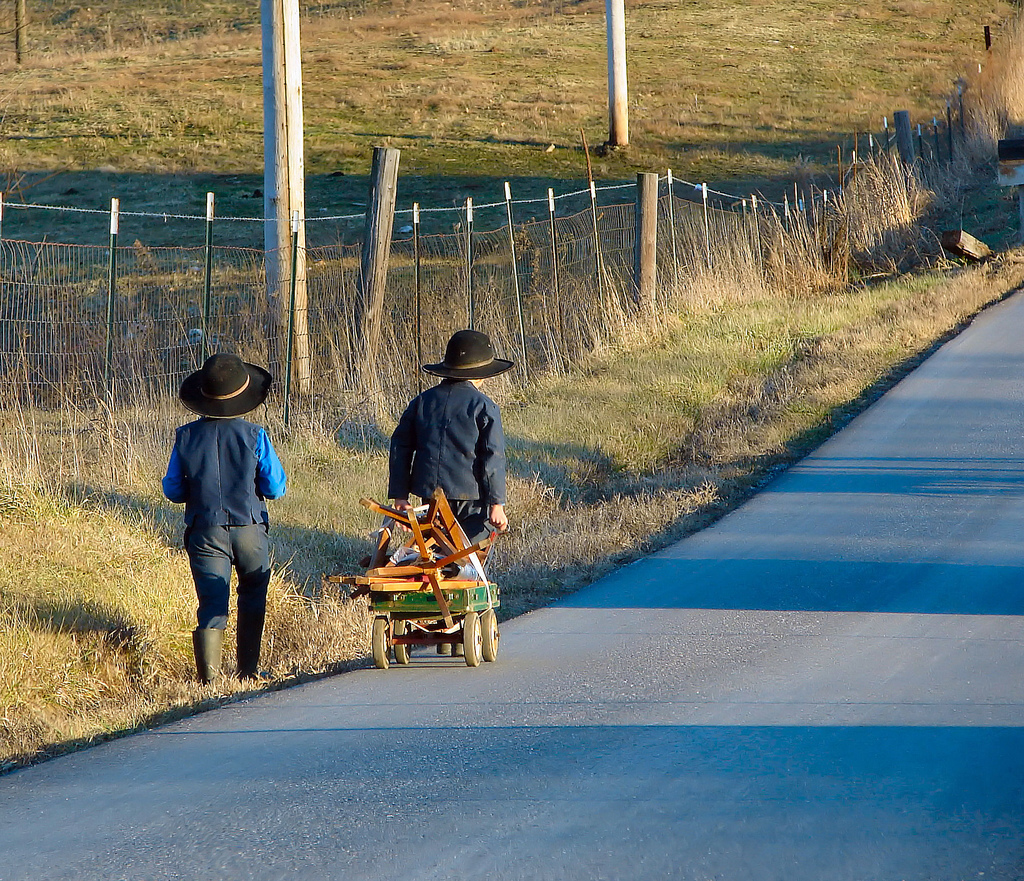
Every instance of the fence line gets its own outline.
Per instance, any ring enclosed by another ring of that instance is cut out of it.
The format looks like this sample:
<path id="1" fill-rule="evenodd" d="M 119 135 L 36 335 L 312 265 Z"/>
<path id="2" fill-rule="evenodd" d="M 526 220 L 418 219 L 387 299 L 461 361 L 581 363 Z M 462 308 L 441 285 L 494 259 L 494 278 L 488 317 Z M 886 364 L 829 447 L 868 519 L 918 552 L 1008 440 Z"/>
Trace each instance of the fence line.
<path id="1" fill-rule="evenodd" d="M 16 398 L 48 407 L 79 406 L 106 398 L 115 405 L 141 405 L 175 393 L 180 383 L 211 352 L 225 348 L 269 366 L 279 381 L 271 405 L 284 413 L 375 406 L 359 383 L 359 243 L 308 247 L 305 252 L 311 395 L 290 395 L 293 310 L 287 308 L 295 290 L 268 290 L 265 268 L 268 251 L 214 245 L 213 223 L 264 223 L 263 217 L 214 217 L 211 202 L 203 216 L 117 210 L 121 216 L 204 223 L 205 245 L 192 248 L 118 244 L 113 219 L 108 247 L 26 241 L 9 237 L 11 212 L 32 210 L 105 214 L 100 210 L 9 202 L 0 198 L 0 279 L 0 376 Z M 392 233 L 381 350 L 390 354 L 374 391 L 385 408 L 419 390 L 419 363 L 440 354 L 448 335 L 468 323 L 490 333 L 500 351 L 520 365 L 509 381 L 522 383 L 545 371 L 564 371 L 602 340 L 610 339 L 638 309 L 636 265 L 637 183 L 594 186 L 541 199 L 514 200 L 506 182 L 504 200 L 453 207 L 399 209 L 395 214 L 413 219 Z M 741 249 L 760 275 L 790 275 L 785 250 L 771 244 L 778 229 L 802 227 L 814 250 L 836 255 L 837 222 L 830 217 L 847 181 L 840 175 L 836 193 L 794 186 L 793 201 L 773 202 L 755 193 L 745 198 L 680 179 L 670 173 L 658 179 L 654 310 L 667 307 L 666 291 L 713 270 L 721 254 Z M 938 122 L 930 140 L 918 136 L 920 174 L 941 166 Z M 423 234 L 420 217 L 451 212 L 453 232 Z M 363 218 L 356 214 L 305 218 L 305 225 Z M 293 289 L 298 249 L 276 257 L 290 264 Z M 850 167 L 857 163 L 860 135 L 854 135 Z M 893 150 L 886 119 L 881 150 Z M 954 123 L 950 116 L 947 131 L 952 146 Z M 526 219 L 529 207 L 547 207 Z M 607 198 L 629 193 L 630 202 Z M 485 211 L 494 218 L 490 224 L 480 222 Z"/>

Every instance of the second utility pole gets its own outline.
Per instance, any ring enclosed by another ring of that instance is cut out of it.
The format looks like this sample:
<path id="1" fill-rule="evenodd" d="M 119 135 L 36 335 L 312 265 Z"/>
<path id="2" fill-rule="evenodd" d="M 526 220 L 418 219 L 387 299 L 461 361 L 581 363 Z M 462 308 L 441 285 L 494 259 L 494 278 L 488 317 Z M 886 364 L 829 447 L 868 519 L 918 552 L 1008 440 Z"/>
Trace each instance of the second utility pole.
<path id="1" fill-rule="evenodd" d="M 268 307 L 273 324 L 278 327 L 292 326 L 293 339 L 282 341 L 285 351 L 293 344 L 295 385 L 300 394 L 309 394 L 311 385 L 308 337 L 308 309 L 306 291 L 303 126 L 298 0 L 261 0 L 264 109 L 264 242 Z M 296 260 L 292 255 L 291 219 L 297 211 L 299 219 Z M 294 269 L 294 303 L 288 316 L 290 297 L 284 295 L 292 289 L 292 265 Z M 282 352 L 271 352 L 273 360 L 281 361 Z M 278 335 L 273 336 L 279 346 Z"/>

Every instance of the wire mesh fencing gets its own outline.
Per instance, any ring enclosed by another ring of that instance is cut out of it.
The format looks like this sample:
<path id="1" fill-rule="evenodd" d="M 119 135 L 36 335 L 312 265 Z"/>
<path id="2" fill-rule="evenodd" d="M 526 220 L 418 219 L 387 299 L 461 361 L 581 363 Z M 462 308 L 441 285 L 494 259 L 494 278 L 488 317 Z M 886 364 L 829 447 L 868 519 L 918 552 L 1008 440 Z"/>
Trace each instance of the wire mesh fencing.
<path id="1" fill-rule="evenodd" d="M 0 375 L 14 400 L 47 407 L 104 402 L 111 406 L 140 406 L 175 395 L 182 380 L 215 351 L 231 351 L 268 367 L 278 379 L 269 406 L 296 414 L 392 412 L 425 384 L 419 365 L 440 359 L 450 333 L 469 326 L 489 333 L 499 353 L 517 363 L 505 381 L 522 385 L 542 373 L 566 371 L 603 341 L 614 340 L 633 317 L 671 308 L 681 290 L 696 289 L 712 274 L 742 265 L 756 280 L 809 277 L 809 261 L 825 275 L 846 272 L 829 264 L 827 240 L 848 237 L 848 227 L 836 222 L 842 200 L 821 194 L 801 211 L 755 198 L 742 199 L 668 177 L 659 180 L 655 258 L 657 282 L 649 299 L 640 296 L 638 264 L 636 188 L 612 187 L 549 197 L 546 203 L 493 203 L 486 223 L 473 224 L 471 212 L 453 208 L 448 223 L 430 225 L 447 231 L 421 234 L 419 223 L 399 225 L 390 243 L 387 280 L 374 361 L 367 365 L 365 304 L 361 300 L 361 243 L 308 247 L 298 255 L 304 268 L 304 294 L 296 299 L 294 272 L 270 279 L 267 266 L 296 266 L 296 255 L 231 246 L 151 247 L 119 244 L 113 236 L 108 247 L 0 240 Z"/>

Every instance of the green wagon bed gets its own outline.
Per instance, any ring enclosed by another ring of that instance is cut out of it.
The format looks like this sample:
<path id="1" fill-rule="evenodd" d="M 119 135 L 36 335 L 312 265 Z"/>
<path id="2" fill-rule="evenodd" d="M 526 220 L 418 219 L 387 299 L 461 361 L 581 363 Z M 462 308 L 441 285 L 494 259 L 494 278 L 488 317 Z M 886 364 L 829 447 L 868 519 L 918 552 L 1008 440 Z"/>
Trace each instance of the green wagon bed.
<path id="1" fill-rule="evenodd" d="M 397 664 L 409 664 L 411 646 L 452 646 L 454 655 L 461 649 L 468 667 L 477 667 L 482 661 L 495 662 L 500 638 L 496 610 L 500 606 L 499 587 L 487 578 L 483 566 L 496 534 L 476 544 L 470 544 L 441 491 L 433 501 L 409 512 L 400 512 L 369 499 L 360 499 L 362 505 L 383 515 L 384 520 L 376 535 L 376 546 L 364 575 L 334 577 L 330 579 L 354 586 L 353 596 L 367 595 L 373 617 L 371 643 L 373 660 L 378 669 L 388 669 L 392 656 Z M 408 531 L 408 538 L 394 553 L 388 552 L 395 526 Z"/>

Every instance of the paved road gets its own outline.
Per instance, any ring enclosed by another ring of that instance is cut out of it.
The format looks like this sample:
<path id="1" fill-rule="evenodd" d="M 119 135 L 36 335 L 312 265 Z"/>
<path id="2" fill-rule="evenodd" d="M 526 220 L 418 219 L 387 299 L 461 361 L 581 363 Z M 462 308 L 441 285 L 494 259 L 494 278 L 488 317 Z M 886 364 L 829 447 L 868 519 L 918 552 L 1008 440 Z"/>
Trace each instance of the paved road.
<path id="1" fill-rule="evenodd" d="M 0 778 L 0 879 L 539 879 L 674 879 L 862 881 L 1024 878 L 1024 482 L 1024 300 L 1019 296 L 991 310 L 829 443 L 712 529 L 620 571 L 561 604 L 504 624 L 500 661 L 472 671 L 456 661 L 423 655 L 407 668 L 362 671 L 253 700 Z"/>

